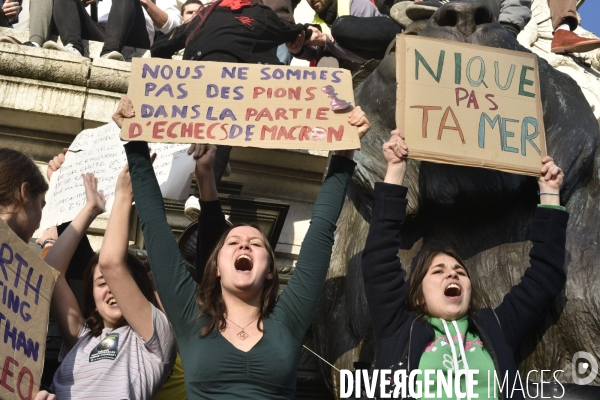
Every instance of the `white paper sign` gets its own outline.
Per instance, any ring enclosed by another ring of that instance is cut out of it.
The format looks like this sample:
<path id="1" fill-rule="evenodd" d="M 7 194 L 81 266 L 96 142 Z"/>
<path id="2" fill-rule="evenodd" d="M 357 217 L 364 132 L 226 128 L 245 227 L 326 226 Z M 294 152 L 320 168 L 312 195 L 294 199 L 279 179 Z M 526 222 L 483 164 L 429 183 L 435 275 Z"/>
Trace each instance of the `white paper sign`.
<path id="1" fill-rule="evenodd" d="M 52 175 L 40 226 L 41 231 L 73 220 L 82 209 L 86 201 L 85 191 L 81 174 L 93 172 L 98 180 L 98 189 L 105 197 L 106 212 L 110 212 L 114 203 L 115 187 L 119 174 L 127 162 L 124 147 L 125 142 L 119 140 L 120 131 L 115 122 L 100 127 L 86 130 L 77 135 L 65 157 L 65 161 L 61 168 Z M 151 144 L 152 151 L 158 154 L 153 166 L 164 198 L 182 201 L 187 200 L 195 163 L 192 157 L 187 155 L 188 144 Z"/>

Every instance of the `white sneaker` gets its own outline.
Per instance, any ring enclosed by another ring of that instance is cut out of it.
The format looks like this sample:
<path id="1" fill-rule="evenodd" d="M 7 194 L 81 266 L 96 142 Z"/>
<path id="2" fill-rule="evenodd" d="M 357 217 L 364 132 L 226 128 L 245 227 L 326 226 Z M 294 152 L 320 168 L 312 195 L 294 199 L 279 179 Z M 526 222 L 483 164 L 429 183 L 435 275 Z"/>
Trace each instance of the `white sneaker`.
<path id="1" fill-rule="evenodd" d="M 110 59 L 120 61 L 125 61 L 125 60 L 121 53 L 120 53 L 116 51 L 112 51 L 110 52 L 105 54 L 101 56 L 101 58 Z"/>
<path id="2" fill-rule="evenodd" d="M 184 210 L 184 215 L 192 222 L 197 222 L 200 212 L 200 207 L 199 198 L 194 196 L 190 196 L 186 202 Z M 225 216 L 227 225 L 233 226 L 229 220 L 230 216 L 226 214 Z"/>
<path id="3" fill-rule="evenodd" d="M 184 213 L 186 217 L 187 218 L 192 222 L 196 222 L 200 213 L 200 207 L 199 198 L 194 196 L 190 196 L 186 202 L 185 204 Z"/>
<path id="4" fill-rule="evenodd" d="M 43 48 L 46 49 L 68 52 L 79 56 L 82 57 L 82 55 L 78 50 L 74 48 L 72 44 L 68 44 L 64 46 L 60 44 L 53 41 L 48 41 L 44 43 Z"/>

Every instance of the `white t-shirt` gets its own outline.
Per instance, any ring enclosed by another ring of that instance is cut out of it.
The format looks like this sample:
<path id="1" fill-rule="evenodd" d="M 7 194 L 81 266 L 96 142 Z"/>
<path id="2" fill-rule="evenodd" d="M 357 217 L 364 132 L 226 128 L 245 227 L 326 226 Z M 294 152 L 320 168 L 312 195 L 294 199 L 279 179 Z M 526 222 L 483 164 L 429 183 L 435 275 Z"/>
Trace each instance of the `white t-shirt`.
<path id="1" fill-rule="evenodd" d="M 56 394 L 58 399 L 80 399 L 87 398 L 112 400 L 119 399 L 151 399 L 153 394 L 158 391 L 168 376 L 176 356 L 175 340 L 167 318 L 160 310 L 152 305 L 153 335 L 146 343 L 129 325 L 113 330 L 104 328 L 100 336 L 93 338 L 87 325 L 83 326 L 79 334 L 79 339 L 63 360 L 54 376 L 51 390 Z"/>
<path id="2" fill-rule="evenodd" d="M 177 0 L 156 0 L 154 2 L 158 8 L 167 13 L 168 19 L 164 26 L 158 30 L 166 34 L 182 23 L 182 16 L 177 4 Z M 98 23 L 104 23 L 107 21 L 112 4 L 112 0 L 102 0 L 97 2 L 98 6 Z M 144 8 L 143 10 L 146 23 L 146 27 L 150 41 L 152 45 L 154 38 L 155 30 L 158 29 Z M 87 7 L 88 14 L 90 13 L 91 7 Z"/>

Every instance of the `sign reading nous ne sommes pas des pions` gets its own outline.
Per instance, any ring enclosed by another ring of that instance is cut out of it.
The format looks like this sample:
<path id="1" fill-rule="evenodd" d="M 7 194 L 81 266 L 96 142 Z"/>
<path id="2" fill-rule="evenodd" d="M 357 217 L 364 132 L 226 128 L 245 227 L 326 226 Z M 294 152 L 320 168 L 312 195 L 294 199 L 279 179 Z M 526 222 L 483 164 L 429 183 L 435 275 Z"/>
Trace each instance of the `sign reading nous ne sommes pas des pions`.
<path id="1" fill-rule="evenodd" d="M 525 175 L 540 175 L 541 158 L 547 154 L 540 92 L 537 57 L 533 54 L 422 37 L 399 35 L 397 39 L 397 74 L 398 86 L 396 119 L 399 127 L 405 134 L 411 158 L 428 161 L 494 169 Z"/>
<path id="2" fill-rule="evenodd" d="M 307 149 L 331 150 L 340 149 L 355 149 L 360 147 L 357 128 L 347 123 L 348 114 L 352 109 L 354 100 L 350 73 L 344 69 L 316 68 L 151 59 L 133 59 L 128 96 L 134 104 L 135 117 L 124 122 L 122 129 L 121 138 L 125 140 L 142 140 L 152 142 L 191 143 L 207 143 L 268 148 Z"/>

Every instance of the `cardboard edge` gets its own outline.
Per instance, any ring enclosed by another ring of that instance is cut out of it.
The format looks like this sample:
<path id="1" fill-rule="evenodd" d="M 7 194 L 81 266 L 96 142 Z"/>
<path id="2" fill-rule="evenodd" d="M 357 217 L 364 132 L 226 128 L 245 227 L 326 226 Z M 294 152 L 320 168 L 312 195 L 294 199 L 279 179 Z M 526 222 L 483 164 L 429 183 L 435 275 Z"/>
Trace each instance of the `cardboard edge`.
<path id="1" fill-rule="evenodd" d="M 406 64 L 405 60 L 406 48 L 406 36 L 402 34 L 398 34 L 396 37 L 396 82 L 397 86 L 396 93 L 396 125 L 403 133 L 405 130 L 405 114 L 406 82 L 405 78 L 406 74 Z"/>
<path id="2" fill-rule="evenodd" d="M 410 154 L 409 158 L 415 160 L 454 165 L 489 169 L 501 171 L 514 174 L 538 177 L 540 173 L 540 168 L 528 168 L 524 167 L 520 168 L 508 163 L 496 162 L 469 157 L 461 157 L 460 162 L 456 162 L 452 156 L 446 154 L 421 151 L 416 151 L 412 150 Z"/>

